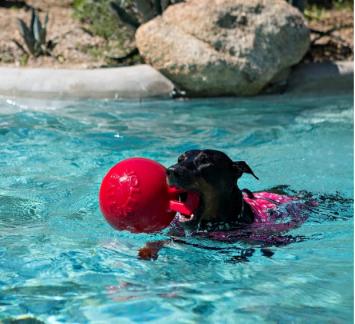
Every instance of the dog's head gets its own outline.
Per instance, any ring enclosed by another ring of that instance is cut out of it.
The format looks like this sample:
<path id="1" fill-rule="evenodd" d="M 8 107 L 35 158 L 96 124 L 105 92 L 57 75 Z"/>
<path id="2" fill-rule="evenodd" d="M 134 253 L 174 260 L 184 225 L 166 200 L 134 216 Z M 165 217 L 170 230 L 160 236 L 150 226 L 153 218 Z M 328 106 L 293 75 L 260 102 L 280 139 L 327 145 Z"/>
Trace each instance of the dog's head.
<path id="1" fill-rule="evenodd" d="M 232 161 L 225 153 L 215 150 L 190 150 L 179 156 L 177 164 L 170 166 L 167 170 L 167 178 L 169 186 L 174 186 L 187 192 L 186 195 L 181 195 L 181 200 L 184 200 L 189 192 L 194 192 L 198 194 L 200 198 L 200 202 L 199 206 L 193 215 L 182 215 L 180 218 L 182 225 L 189 230 L 193 230 L 197 228 L 201 221 L 207 222 L 212 221 L 217 217 L 221 217 L 221 215 L 217 215 L 219 208 L 225 199 L 227 204 L 232 192 L 237 189 L 236 183 L 243 173 L 248 173 L 256 177 L 250 167 L 243 161 Z"/>

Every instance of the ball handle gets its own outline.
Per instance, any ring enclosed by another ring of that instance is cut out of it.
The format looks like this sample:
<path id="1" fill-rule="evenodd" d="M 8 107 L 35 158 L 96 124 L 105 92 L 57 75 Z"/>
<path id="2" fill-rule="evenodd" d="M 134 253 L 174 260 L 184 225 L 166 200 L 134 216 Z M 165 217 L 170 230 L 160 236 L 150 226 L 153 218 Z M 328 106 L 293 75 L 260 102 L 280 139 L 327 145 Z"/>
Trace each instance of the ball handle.
<path id="1" fill-rule="evenodd" d="M 199 195 L 195 192 L 187 192 L 187 196 L 186 201 L 183 202 L 178 200 L 179 198 L 179 194 L 184 192 L 186 191 L 173 187 L 168 187 L 168 198 L 169 196 L 168 212 L 173 212 L 171 211 L 182 213 L 180 214 L 191 216 L 197 208 L 199 204 L 200 200 L 200 199 Z"/>

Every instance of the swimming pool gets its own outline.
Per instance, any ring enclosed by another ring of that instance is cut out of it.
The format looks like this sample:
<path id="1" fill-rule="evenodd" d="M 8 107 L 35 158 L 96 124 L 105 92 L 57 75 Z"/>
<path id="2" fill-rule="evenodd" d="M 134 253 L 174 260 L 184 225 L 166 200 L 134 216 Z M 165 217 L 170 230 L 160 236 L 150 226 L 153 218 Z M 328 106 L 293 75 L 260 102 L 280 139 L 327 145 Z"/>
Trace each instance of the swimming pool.
<path id="1" fill-rule="evenodd" d="M 114 323 L 152 322 L 167 323 L 290 323 L 347 323 L 353 320 L 353 96 L 302 98 L 280 96 L 251 99 L 225 99 L 174 101 L 153 100 L 144 102 L 92 101 L 55 102 L 0 99 L 0 320 L 28 316 L 50 323 Z M 263 256 L 259 246 L 237 242 L 232 244 L 194 238 L 188 239 L 197 245 L 173 244 L 162 249 L 157 261 L 144 261 L 137 259 L 137 251 L 147 241 L 162 238 L 163 234 L 148 235 L 114 231 L 104 220 L 98 209 L 97 195 L 101 179 L 111 166 L 122 159 L 133 156 L 146 156 L 167 165 L 173 164 L 178 154 L 188 149 L 205 147 L 219 149 L 227 153 L 234 159 L 246 160 L 261 180 L 246 176 L 239 181 L 240 187 L 258 190 L 281 184 L 290 185 L 293 190 L 307 190 L 326 202 L 310 214 L 305 224 L 287 234 L 303 238 L 287 245 L 270 247 L 272 257 Z M 247 250 L 248 257 L 241 261 L 237 254 Z M 329 201 L 323 197 L 333 195 Z M 219 247 L 213 251 L 207 247 Z"/>

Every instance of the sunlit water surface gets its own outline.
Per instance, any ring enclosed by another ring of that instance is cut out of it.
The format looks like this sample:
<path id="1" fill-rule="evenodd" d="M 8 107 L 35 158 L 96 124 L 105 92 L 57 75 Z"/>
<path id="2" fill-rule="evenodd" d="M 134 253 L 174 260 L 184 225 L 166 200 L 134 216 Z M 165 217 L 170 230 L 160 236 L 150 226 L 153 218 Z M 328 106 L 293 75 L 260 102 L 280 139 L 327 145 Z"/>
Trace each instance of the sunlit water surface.
<path id="1" fill-rule="evenodd" d="M 309 98 L 269 97 L 257 99 L 235 99 L 131 102 L 101 101 L 54 102 L 0 99 L 0 320 L 28 316 L 50 323 L 121 323 L 144 322 L 175 323 L 349 323 L 353 317 L 353 116 L 352 97 Z M 113 230 L 104 220 L 98 208 L 97 195 L 101 179 L 112 165 L 126 157 L 143 156 L 154 159 L 165 165 L 173 164 L 180 153 L 190 148 L 208 148 L 222 149 L 234 159 L 247 161 L 261 181 L 245 176 L 239 185 L 255 191 L 286 183 L 294 190 L 308 190 L 316 197 L 335 195 L 334 201 L 316 209 L 302 226 L 286 234 L 304 238 L 288 245 L 268 247 L 274 254 L 270 257 L 263 256 L 260 246 L 237 242 L 230 244 L 203 239 L 189 238 L 196 245 L 172 244 L 162 249 L 157 261 L 142 261 L 137 258 L 137 251 L 146 241 L 164 238 L 164 234 L 138 235 Z M 243 261 L 237 254 L 246 249 L 254 249 Z M 204 247 L 219 247 L 215 251 Z"/>

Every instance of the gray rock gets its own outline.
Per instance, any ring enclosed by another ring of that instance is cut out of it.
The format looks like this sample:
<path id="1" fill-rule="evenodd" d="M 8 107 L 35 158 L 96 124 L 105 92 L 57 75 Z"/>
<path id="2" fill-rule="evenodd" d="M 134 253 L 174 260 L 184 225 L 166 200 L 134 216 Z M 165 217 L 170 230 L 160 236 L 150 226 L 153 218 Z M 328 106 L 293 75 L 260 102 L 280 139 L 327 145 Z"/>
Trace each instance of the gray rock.
<path id="1" fill-rule="evenodd" d="M 299 62 L 309 47 L 309 32 L 299 11 L 282 0 L 192 0 L 171 6 L 160 16 L 141 26 L 136 32 L 136 41 L 139 51 L 146 61 L 152 65 L 190 95 L 212 96 L 217 95 L 254 95 L 258 93 L 282 71 Z"/>

